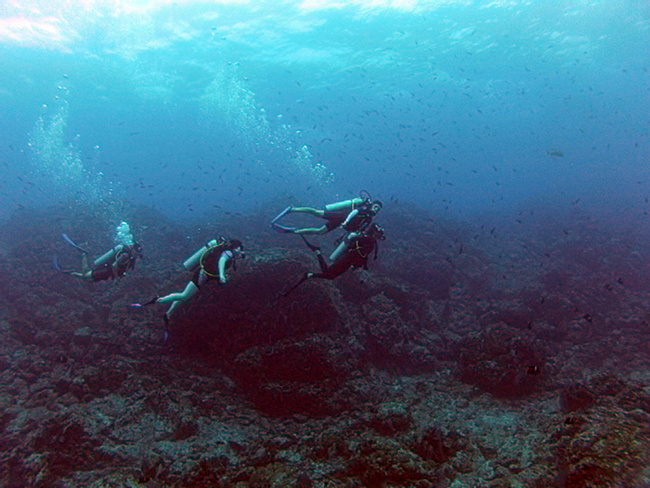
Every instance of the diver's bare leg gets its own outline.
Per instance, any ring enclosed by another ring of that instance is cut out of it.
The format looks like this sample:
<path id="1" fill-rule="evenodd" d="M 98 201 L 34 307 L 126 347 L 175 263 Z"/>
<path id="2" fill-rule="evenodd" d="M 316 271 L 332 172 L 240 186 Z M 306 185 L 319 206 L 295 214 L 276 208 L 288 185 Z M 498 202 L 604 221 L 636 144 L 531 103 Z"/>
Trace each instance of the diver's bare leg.
<path id="1" fill-rule="evenodd" d="M 290 211 L 288 212 L 295 213 L 307 213 L 307 214 L 322 218 L 324 214 L 324 210 L 311 207 L 292 207 Z"/>
<path id="2" fill-rule="evenodd" d="M 199 289 L 193 282 L 189 282 L 183 291 L 179 293 L 173 293 L 157 299 L 155 303 L 165 303 L 172 302 L 169 308 L 166 313 L 168 317 L 177 309 L 180 304 L 188 299 L 197 293 Z"/>
<path id="3" fill-rule="evenodd" d="M 297 229 L 293 231 L 294 234 L 303 235 L 322 235 L 327 233 L 328 231 L 327 227 L 328 226 L 324 225 L 323 226 L 316 228 L 307 228 Z"/>

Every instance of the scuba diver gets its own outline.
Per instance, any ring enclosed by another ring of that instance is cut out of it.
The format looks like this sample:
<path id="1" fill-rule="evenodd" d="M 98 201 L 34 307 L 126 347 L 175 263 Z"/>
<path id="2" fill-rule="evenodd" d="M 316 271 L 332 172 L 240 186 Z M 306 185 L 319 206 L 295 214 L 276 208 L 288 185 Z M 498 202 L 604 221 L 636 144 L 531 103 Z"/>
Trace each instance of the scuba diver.
<path id="1" fill-rule="evenodd" d="M 279 232 L 301 235 L 320 235 L 325 234 L 339 227 L 343 228 L 348 232 L 362 232 L 371 222 L 373 218 L 382 208 L 383 204 L 378 200 L 373 201 L 368 193 L 364 191 L 359 197 L 326 205 L 325 209 L 319 209 L 311 207 L 300 207 L 288 206 L 271 221 L 271 228 Z M 290 226 L 286 226 L 279 223 L 282 218 L 289 213 L 304 213 L 325 219 L 326 223 L 319 227 L 298 228 Z"/>
<path id="2" fill-rule="evenodd" d="M 140 307 L 158 303 L 172 303 L 164 315 L 165 324 L 168 329 L 170 316 L 180 304 L 196 294 L 205 283 L 216 280 L 221 284 L 227 284 L 226 269 L 232 267 L 236 270 L 235 263 L 236 258 L 244 258 L 243 245 L 241 241 L 234 239 L 228 241 L 222 237 L 210 241 L 184 262 L 183 266 L 189 270 L 195 269 L 192 278 L 182 292 L 172 293 L 163 297 L 158 296 L 142 304 L 136 303 L 132 304 L 133 307 Z"/>
<path id="3" fill-rule="evenodd" d="M 286 297 L 304 282 L 310 279 L 325 279 L 332 280 L 339 276 L 351 268 L 360 268 L 367 269 L 367 263 L 369 255 L 374 251 L 374 259 L 377 259 L 378 251 L 378 241 L 385 239 L 384 229 L 377 224 L 373 223 L 362 233 L 352 233 L 346 243 L 344 250 L 329 264 L 322 255 L 320 247 L 312 244 L 303 236 L 301 236 L 307 246 L 311 250 L 315 253 L 321 269 L 320 273 L 309 272 L 305 273 L 299 281 L 282 295 Z"/>
<path id="4" fill-rule="evenodd" d="M 78 245 L 64 233 L 62 237 L 66 242 L 81 252 L 82 252 L 82 271 L 64 270 L 60 267 L 56 255 L 54 258 L 54 266 L 58 271 L 90 281 L 95 282 L 111 279 L 120 279 L 129 271 L 135 268 L 135 265 L 138 258 L 143 258 L 142 247 L 135 241 L 128 223 L 123 221 L 117 227 L 114 239 L 116 246 L 97 259 L 90 266 L 88 262 L 88 250 Z"/>

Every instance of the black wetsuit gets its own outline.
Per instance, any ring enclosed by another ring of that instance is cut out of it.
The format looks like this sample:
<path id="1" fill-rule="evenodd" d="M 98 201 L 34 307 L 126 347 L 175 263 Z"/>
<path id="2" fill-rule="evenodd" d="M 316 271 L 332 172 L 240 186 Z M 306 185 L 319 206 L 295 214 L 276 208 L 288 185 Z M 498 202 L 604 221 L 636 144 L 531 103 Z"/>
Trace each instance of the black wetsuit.
<path id="1" fill-rule="evenodd" d="M 372 215 L 369 211 L 360 210 L 343 228 L 348 232 L 354 232 L 359 233 L 363 232 L 372 221 Z"/>
<path id="2" fill-rule="evenodd" d="M 327 220 L 326 227 L 328 232 L 333 230 L 341 225 L 346 219 L 350 212 L 349 210 L 345 210 L 325 211 L 322 217 Z"/>
<path id="3" fill-rule="evenodd" d="M 322 272 L 311 275 L 311 278 L 333 279 L 341 275 L 351 267 L 358 268 L 362 267 L 367 269 L 367 263 L 368 257 L 376 247 L 376 238 L 365 236 L 358 236 L 350 241 L 347 251 L 338 257 L 332 264 L 328 265 L 321 253 L 317 255 Z"/>
<path id="4" fill-rule="evenodd" d="M 344 209 L 329 211 L 326 210 L 323 215 L 323 218 L 327 220 L 326 227 L 329 232 L 342 225 L 353 211 L 357 209 L 358 213 L 343 227 L 347 232 L 361 232 L 371 223 L 373 215 L 370 212 L 370 207 L 365 204 L 363 204 L 355 209 L 354 206 L 350 209 Z"/>
<path id="5" fill-rule="evenodd" d="M 93 269 L 91 274 L 92 280 L 96 282 L 116 278 L 121 279 L 126 273 L 126 272 L 134 268 L 137 258 L 136 254 L 132 248 L 124 247 L 117 251 L 108 261 Z"/>
<path id="6" fill-rule="evenodd" d="M 207 281 L 214 280 L 219 280 L 219 269 L 218 264 L 220 259 L 224 252 L 229 250 L 225 245 L 217 245 L 206 250 L 201 256 L 200 261 L 200 266 L 195 271 L 191 280 L 196 286 L 198 288 Z M 229 260 L 226 266 L 228 269 L 232 264 L 232 260 Z"/>

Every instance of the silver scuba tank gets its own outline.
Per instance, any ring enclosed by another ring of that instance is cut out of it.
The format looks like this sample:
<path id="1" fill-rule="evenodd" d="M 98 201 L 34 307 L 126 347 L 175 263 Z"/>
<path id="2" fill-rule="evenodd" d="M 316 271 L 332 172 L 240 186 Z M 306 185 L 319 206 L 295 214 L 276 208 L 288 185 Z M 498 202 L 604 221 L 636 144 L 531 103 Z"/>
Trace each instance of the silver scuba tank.
<path id="1" fill-rule="evenodd" d="M 202 255 L 210 248 L 215 246 L 220 243 L 215 239 L 213 239 L 204 246 L 197 251 L 182 264 L 186 269 L 190 270 L 198 265 Z"/>
<path id="2" fill-rule="evenodd" d="M 108 251 L 103 255 L 93 261 L 93 268 L 96 268 L 105 264 L 109 262 L 124 246 L 119 245 L 114 248 Z"/>
<path id="3" fill-rule="evenodd" d="M 347 200 L 333 203 L 326 205 L 325 209 L 330 212 L 344 210 L 352 210 L 363 202 L 363 199 L 357 197 L 352 199 Z"/>

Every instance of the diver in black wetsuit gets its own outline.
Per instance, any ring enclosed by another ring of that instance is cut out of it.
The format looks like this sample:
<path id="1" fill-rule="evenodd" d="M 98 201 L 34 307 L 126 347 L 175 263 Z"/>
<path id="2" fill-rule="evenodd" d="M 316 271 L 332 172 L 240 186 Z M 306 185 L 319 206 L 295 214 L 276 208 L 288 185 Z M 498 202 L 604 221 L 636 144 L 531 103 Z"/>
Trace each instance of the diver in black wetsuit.
<path id="1" fill-rule="evenodd" d="M 362 232 L 371 222 L 373 218 L 382 208 L 383 204 L 378 200 L 373 201 L 368 197 L 357 197 L 349 200 L 328 204 L 323 210 L 311 207 L 299 207 L 289 206 L 273 219 L 271 226 L 274 230 L 284 233 L 291 233 L 299 235 L 320 235 L 325 234 L 339 227 L 343 228 L 348 232 Z M 305 213 L 327 220 L 324 225 L 317 227 L 298 228 L 282 225 L 278 223 L 287 213 Z"/>
<path id="2" fill-rule="evenodd" d="M 312 279 L 326 279 L 331 280 L 339 276 L 351 268 L 362 268 L 367 269 L 367 263 L 369 255 L 374 251 L 376 260 L 378 249 L 377 241 L 385 239 L 384 230 L 377 224 L 372 224 L 363 232 L 359 234 L 353 233 L 347 238 L 345 248 L 331 264 L 328 264 L 321 252 L 319 247 L 310 243 L 302 236 L 306 244 L 317 256 L 321 270 L 321 273 L 308 272 L 291 288 L 283 294 L 286 296 L 307 280 Z"/>
<path id="3" fill-rule="evenodd" d="M 183 263 L 184 267 L 189 270 L 194 269 L 193 277 L 182 292 L 172 293 L 162 297 L 157 297 L 143 304 L 133 304 L 133 306 L 141 306 L 156 303 L 172 303 L 164 316 L 166 325 L 171 315 L 180 304 L 196 294 L 207 281 L 217 280 L 221 284 L 225 284 L 227 280 L 225 272 L 229 268 L 234 265 L 235 258 L 239 257 L 244 258 L 242 241 L 233 239 L 228 242 L 223 237 L 218 240 L 214 239 L 201 248 L 191 257 Z"/>
<path id="4" fill-rule="evenodd" d="M 58 260 L 55 259 L 55 265 L 56 269 L 72 276 L 78 277 L 88 281 L 96 282 L 111 279 L 120 279 L 129 271 L 135 268 L 136 260 L 143 257 L 142 248 L 134 239 L 129 226 L 127 222 L 121 222 L 116 229 L 115 241 L 117 245 L 100 257 L 93 261 L 92 268 L 88 262 L 88 251 L 74 243 L 65 233 L 61 236 L 72 246 L 82 252 L 82 272 L 67 270 L 62 270 L 58 264 Z"/>

